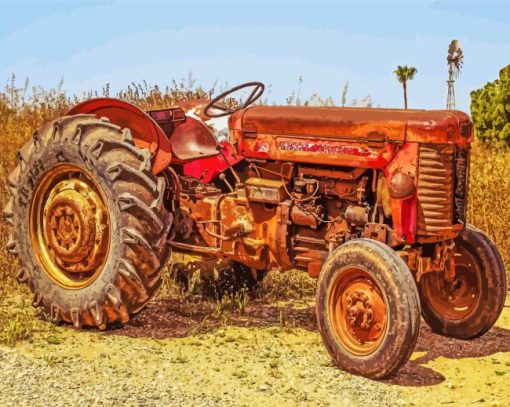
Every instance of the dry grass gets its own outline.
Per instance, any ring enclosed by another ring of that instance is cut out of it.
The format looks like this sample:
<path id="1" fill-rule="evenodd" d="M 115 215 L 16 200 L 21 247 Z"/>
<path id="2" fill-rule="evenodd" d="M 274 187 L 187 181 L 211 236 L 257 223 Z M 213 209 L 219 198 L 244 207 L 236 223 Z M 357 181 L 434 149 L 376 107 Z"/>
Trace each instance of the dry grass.
<path id="1" fill-rule="evenodd" d="M 39 126 L 47 121 L 64 114 L 70 106 L 85 98 L 97 96 L 110 96 L 110 90 L 108 85 L 103 88 L 102 92 L 85 94 L 81 97 L 67 97 L 61 87 L 47 91 L 40 88 L 34 88 L 28 93 L 28 83 L 21 87 L 17 87 L 14 76 L 3 92 L 0 92 L 0 140 L 2 144 L 0 151 L 0 208 L 4 207 L 9 197 L 6 182 L 7 175 L 15 165 L 17 151 Z M 510 266 L 510 232 L 508 226 L 510 222 L 509 200 L 510 188 L 510 149 L 503 147 L 489 147 L 480 143 L 474 143 L 471 165 L 470 200 L 468 215 L 471 222 L 487 232 L 498 245 L 504 258 L 506 265 Z M 191 78 L 161 89 L 157 86 L 150 86 L 146 83 L 130 85 L 127 90 L 114 95 L 139 106 L 144 109 L 157 108 L 174 105 L 180 101 L 207 98 L 216 91 L 214 87 L 208 90 L 195 86 L 193 79 Z M 263 286 L 263 292 L 270 297 L 285 296 L 304 297 L 313 293 L 313 282 L 301 273 L 284 275 L 271 274 Z M 13 277 L 18 268 L 14 258 L 8 256 L 4 248 L 8 238 L 8 229 L 6 223 L 0 222 L 0 303 L 15 286 Z M 12 336 L 23 334 L 16 333 Z"/>
<path id="2" fill-rule="evenodd" d="M 471 158 L 471 167 L 468 212 L 468 221 L 486 232 L 494 241 L 498 247 L 507 267 L 507 275 L 510 270 L 510 155 L 510 148 L 502 145 L 496 146 L 488 146 L 480 142 L 475 142 Z"/>
<path id="3" fill-rule="evenodd" d="M 31 304 L 27 301 L 23 295 L 10 295 L 3 298 L 0 302 L 0 344 L 5 344 L 11 346 L 15 345 L 19 341 L 31 338 L 36 326 L 41 323 L 35 317 L 35 311 Z"/>

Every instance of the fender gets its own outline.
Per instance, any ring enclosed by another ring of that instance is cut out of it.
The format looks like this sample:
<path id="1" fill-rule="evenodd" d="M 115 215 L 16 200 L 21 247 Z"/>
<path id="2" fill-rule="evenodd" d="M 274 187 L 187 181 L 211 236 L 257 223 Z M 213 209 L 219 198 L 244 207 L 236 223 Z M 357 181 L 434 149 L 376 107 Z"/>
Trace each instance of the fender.
<path id="1" fill-rule="evenodd" d="M 112 123 L 121 127 L 130 129 L 135 145 L 140 148 L 145 148 L 150 150 L 152 158 L 152 173 L 157 174 L 167 168 L 171 161 L 172 157 L 171 148 L 169 140 L 163 131 L 153 119 L 141 109 L 127 102 L 112 98 L 95 98 L 83 102 L 75 106 L 67 113 L 68 115 L 85 114 L 93 114 L 99 117 L 107 117 Z"/>

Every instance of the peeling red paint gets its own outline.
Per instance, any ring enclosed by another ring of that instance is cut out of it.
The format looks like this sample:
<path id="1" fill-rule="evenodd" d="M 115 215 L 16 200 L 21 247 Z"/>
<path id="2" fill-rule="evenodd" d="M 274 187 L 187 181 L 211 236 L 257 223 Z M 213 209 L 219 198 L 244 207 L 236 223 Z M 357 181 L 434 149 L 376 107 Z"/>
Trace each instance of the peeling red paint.
<path id="1" fill-rule="evenodd" d="M 293 151 L 306 152 L 330 155 L 350 155 L 364 157 L 377 158 L 377 154 L 366 149 L 358 147 L 346 145 L 339 142 L 321 141 L 277 141 L 277 146 L 279 150 Z"/>

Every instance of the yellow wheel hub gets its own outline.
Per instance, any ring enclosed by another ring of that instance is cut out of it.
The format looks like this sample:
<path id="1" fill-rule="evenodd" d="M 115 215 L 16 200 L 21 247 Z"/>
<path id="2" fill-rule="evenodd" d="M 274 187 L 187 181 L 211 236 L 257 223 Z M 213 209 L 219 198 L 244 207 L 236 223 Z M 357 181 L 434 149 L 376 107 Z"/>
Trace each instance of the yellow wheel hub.
<path id="1" fill-rule="evenodd" d="M 91 284 L 98 276 L 102 270 L 108 253 L 110 237 L 110 222 L 104 194 L 88 172 L 80 167 L 70 164 L 60 164 L 47 171 L 42 177 L 35 191 L 30 212 L 30 230 L 32 245 L 38 259 L 44 270 L 53 281 L 64 288 L 79 289 Z"/>

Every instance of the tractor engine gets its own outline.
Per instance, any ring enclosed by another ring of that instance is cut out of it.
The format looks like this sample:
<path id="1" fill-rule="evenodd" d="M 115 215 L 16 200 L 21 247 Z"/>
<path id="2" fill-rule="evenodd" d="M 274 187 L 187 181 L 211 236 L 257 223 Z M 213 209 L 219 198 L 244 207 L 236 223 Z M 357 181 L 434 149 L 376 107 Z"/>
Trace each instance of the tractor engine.
<path id="1" fill-rule="evenodd" d="M 374 220 L 382 222 L 385 212 L 384 205 L 377 205 L 376 185 L 379 181 L 377 172 L 364 169 L 333 169 L 289 163 L 268 162 L 261 160 L 247 160 L 247 164 L 235 174 L 240 180 L 235 187 L 224 176 L 222 184 L 204 184 L 190 177 L 181 177 L 181 189 L 179 206 L 174 223 L 176 238 L 173 243 L 176 248 L 197 250 L 235 260 L 243 263 L 254 269 L 261 270 L 276 268 L 283 270 L 294 268 L 306 269 L 312 277 L 317 275 L 329 252 L 346 241 L 356 237 L 363 237 Z M 371 231 L 377 233 L 388 233 L 383 224 Z"/>

